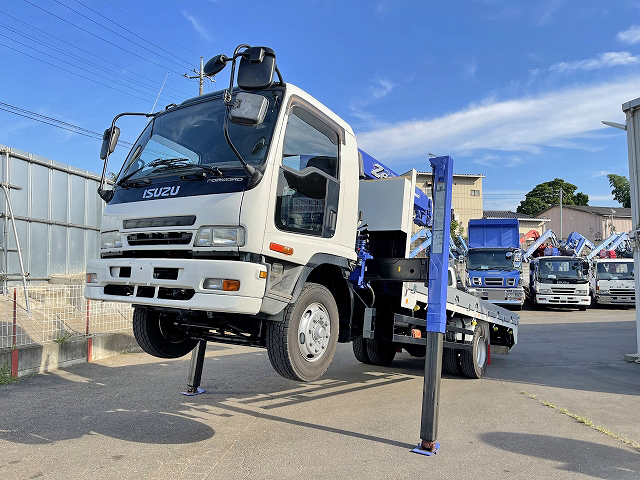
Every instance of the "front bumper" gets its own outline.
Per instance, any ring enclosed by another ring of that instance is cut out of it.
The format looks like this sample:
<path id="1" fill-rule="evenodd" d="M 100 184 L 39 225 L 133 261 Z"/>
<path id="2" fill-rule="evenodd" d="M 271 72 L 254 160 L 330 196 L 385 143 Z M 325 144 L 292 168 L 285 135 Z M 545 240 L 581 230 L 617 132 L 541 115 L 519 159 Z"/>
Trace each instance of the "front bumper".
<path id="1" fill-rule="evenodd" d="M 596 296 L 595 299 L 599 304 L 609 304 L 624 305 L 635 306 L 635 296 L 629 296 L 601 294 Z"/>
<path id="2" fill-rule="evenodd" d="M 579 296 L 575 295 L 566 295 L 544 294 L 536 294 L 536 301 L 538 304 L 551 305 L 590 305 L 591 301 L 591 297 L 588 295 L 583 295 Z"/>
<path id="3" fill-rule="evenodd" d="M 86 284 L 85 297 L 89 299 L 184 309 L 256 315 L 260 310 L 266 287 L 266 279 L 260 277 L 260 272 L 267 272 L 266 265 L 247 262 L 227 260 L 183 259 L 156 259 L 107 258 L 89 261 L 86 273 L 96 273 L 98 282 Z M 214 291 L 203 288 L 204 278 L 217 278 L 239 280 L 241 285 L 238 291 Z M 162 279 L 158 272 L 167 272 L 169 268 L 177 278 L 173 279 Z M 122 277 L 123 267 L 125 273 L 129 277 Z"/>
<path id="4" fill-rule="evenodd" d="M 480 298 L 493 304 L 500 305 L 523 305 L 525 298 L 524 289 L 520 287 L 521 288 L 512 288 L 508 289 L 502 288 L 469 288 L 466 292 Z"/>

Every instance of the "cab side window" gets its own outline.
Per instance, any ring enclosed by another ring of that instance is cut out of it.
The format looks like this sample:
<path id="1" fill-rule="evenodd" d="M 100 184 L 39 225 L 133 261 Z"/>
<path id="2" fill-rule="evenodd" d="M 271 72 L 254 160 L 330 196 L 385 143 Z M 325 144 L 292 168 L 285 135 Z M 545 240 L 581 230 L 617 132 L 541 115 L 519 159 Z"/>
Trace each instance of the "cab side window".
<path id="1" fill-rule="evenodd" d="M 280 230 L 332 238 L 335 232 L 337 218 L 339 191 L 339 136 L 333 129 L 317 117 L 301 107 L 293 107 L 290 113 L 285 134 L 283 156 L 279 174 L 276 204 L 275 224 Z"/>

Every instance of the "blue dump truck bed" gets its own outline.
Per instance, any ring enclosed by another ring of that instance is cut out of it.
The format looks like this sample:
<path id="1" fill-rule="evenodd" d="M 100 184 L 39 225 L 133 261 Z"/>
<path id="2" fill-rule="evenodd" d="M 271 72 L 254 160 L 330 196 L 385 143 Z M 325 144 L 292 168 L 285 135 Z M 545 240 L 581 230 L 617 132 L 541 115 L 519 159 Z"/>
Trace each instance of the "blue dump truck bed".
<path id="1" fill-rule="evenodd" d="M 519 225 L 519 220 L 510 218 L 504 219 L 486 219 L 475 219 L 469 220 L 468 233 L 469 237 L 468 248 L 497 247 L 506 247 L 519 248 L 520 244 Z"/>

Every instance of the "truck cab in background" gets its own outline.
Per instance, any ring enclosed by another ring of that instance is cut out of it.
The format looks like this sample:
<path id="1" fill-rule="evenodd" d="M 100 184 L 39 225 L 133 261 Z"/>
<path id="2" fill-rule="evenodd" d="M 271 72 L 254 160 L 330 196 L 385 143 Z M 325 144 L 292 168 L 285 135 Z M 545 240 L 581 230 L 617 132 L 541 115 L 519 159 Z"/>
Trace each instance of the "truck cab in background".
<path id="1" fill-rule="evenodd" d="M 610 304 L 621 305 L 635 306 L 634 264 L 632 258 L 612 258 L 608 251 L 605 258 L 598 258 L 592 262 L 589 278 L 591 295 L 594 305 Z"/>
<path id="2" fill-rule="evenodd" d="M 469 248 L 467 260 L 467 292 L 495 304 L 515 307 L 516 310 L 521 310 L 525 300 L 522 273 L 522 253 L 520 249 L 519 228 L 519 223 L 517 219 L 475 219 L 469 221 Z"/>
<path id="3" fill-rule="evenodd" d="M 588 278 L 589 272 L 589 264 L 587 260 L 577 257 L 553 255 L 558 248 L 547 248 L 546 256 L 534 258 L 530 265 L 530 280 L 529 284 L 531 300 L 535 308 L 542 306 L 569 307 L 574 306 L 584 311 L 590 305 L 591 301 Z"/>

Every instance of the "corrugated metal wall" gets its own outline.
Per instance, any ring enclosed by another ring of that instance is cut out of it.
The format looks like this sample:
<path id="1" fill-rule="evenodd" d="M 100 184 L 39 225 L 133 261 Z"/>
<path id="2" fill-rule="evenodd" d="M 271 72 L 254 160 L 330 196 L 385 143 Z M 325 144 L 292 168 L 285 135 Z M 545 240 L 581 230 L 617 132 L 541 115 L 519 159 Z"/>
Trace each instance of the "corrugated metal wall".
<path id="1" fill-rule="evenodd" d="M 32 154 L 0 145 L 0 181 L 23 188 L 20 190 L 10 189 L 10 196 L 25 268 L 31 280 L 44 280 L 55 274 L 72 274 L 84 272 L 87 260 L 99 257 L 99 232 L 104 203 L 96 193 L 100 178 L 96 174 Z M 21 278 L 15 276 L 20 270 L 16 244 L 10 220 L 8 205 L 4 194 L 0 189 L 0 214 L 2 225 L 0 232 L 0 271 L 3 277 L 10 275 L 10 281 Z"/>

